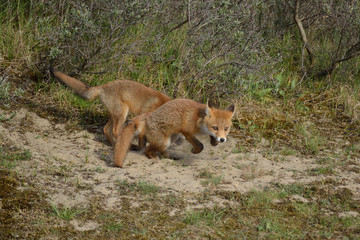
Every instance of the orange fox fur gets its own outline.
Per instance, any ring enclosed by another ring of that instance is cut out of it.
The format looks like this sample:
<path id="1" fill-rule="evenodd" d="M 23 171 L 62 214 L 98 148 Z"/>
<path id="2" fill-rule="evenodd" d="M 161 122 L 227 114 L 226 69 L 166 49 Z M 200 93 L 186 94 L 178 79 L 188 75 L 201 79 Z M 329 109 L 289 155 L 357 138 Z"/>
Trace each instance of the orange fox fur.
<path id="1" fill-rule="evenodd" d="M 145 86 L 135 81 L 123 80 L 112 81 L 106 84 L 94 87 L 89 87 L 84 83 L 59 71 L 57 71 L 50 67 L 51 74 L 74 91 L 76 94 L 85 99 L 91 101 L 99 97 L 102 103 L 109 113 L 109 119 L 104 128 L 104 132 L 108 141 L 114 144 L 122 125 L 123 125 L 129 112 L 135 115 L 139 115 L 144 113 L 151 112 L 166 102 L 172 100 L 168 96 L 160 92 Z"/>
<path id="2" fill-rule="evenodd" d="M 134 135 L 139 135 L 139 144 L 141 148 L 146 146 L 145 153 L 147 157 L 152 158 L 156 157 L 157 152 L 161 153 L 164 157 L 168 157 L 167 149 L 171 142 L 171 137 L 180 133 L 193 145 L 192 154 L 200 153 L 203 149 L 203 144 L 194 136 L 199 133 L 210 135 L 210 143 L 215 146 L 220 142 L 225 142 L 232 123 L 232 119 L 235 109 L 235 105 L 230 105 L 227 110 L 222 110 L 210 107 L 208 104 L 203 104 L 187 99 L 176 99 L 166 103 L 158 108 L 154 111 L 137 116 L 122 129 L 115 143 L 114 152 L 114 164 L 118 167 L 122 167 L 130 145 Z M 148 146 L 145 145 L 148 141 Z"/>

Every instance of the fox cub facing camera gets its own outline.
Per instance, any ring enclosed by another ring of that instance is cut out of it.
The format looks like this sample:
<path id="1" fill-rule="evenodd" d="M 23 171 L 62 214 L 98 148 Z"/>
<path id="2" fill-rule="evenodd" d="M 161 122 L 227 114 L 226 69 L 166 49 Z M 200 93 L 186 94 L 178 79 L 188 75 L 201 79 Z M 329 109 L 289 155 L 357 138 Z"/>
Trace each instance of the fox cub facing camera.
<path id="1" fill-rule="evenodd" d="M 232 123 L 232 118 L 236 107 L 232 104 L 225 110 L 210 107 L 209 104 L 203 104 L 187 99 L 176 99 L 165 103 L 154 111 L 137 116 L 122 129 L 115 143 L 114 154 L 114 164 L 118 167 L 122 167 L 125 158 L 132 140 L 135 135 L 139 135 L 139 144 L 141 149 L 146 146 L 145 153 L 148 158 L 155 158 L 157 152 L 161 153 L 164 157 L 170 157 L 166 150 L 170 146 L 171 140 L 171 136 L 181 133 L 193 146 L 192 153 L 200 153 L 203 149 L 203 144 L 194 135 L 202 133 L 210 136 L 210 142 L 214 147 L 220 142 L 226 142 Z"/>

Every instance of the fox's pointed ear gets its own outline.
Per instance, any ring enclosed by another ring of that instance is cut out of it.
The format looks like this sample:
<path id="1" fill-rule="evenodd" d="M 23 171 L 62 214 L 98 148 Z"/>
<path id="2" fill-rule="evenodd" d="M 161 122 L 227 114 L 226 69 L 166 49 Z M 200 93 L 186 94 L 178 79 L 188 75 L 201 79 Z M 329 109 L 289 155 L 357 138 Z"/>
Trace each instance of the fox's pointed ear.
<path id="1" fill-rule="evenodd" d="M 211 115 L 211 110 L 209 104 L 209 100 L 207 100 L 206 109 L 205 110 L 205 114 L 210 117 Z"/>
<path id="2" fill-rule="evenodd" d="M 234 114 L 235 110 L 235 106 L 236 105 L 232 104 L 227 108 L 227 111 L 233 112 Z"/>

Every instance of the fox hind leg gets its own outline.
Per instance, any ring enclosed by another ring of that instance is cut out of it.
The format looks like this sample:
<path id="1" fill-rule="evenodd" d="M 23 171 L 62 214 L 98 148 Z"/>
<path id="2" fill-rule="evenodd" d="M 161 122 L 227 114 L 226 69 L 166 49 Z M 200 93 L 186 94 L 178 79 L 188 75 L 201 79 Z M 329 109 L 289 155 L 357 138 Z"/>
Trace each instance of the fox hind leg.
<path id="1" fill-rule="evenodd" d="M 150 145 L 146 147 L 145 154 L 148 158 L 153 159 L 151 158 L 156 158 L 158 156 L 157 153 L 158 152 L 165 158 L 170 158 L 170 159 L 172 158 L 170 154 L 165 150 L 161 150 L 154 146 Z"/>
<path id="2" fill-rule="evenodd" d="M 139 136 L 138 145 L 134 144 L 131 144 L 130 149 L 131 150 L 135 151 L 139 151 L 145 148 L 146 146 L 147 141 L 145 136 L 144 136 L 140 134 Z"/>
<path id="3" fill-rule="evenodd" d="M 112 118 L 113 127 L 112 130 L 113 138 L 116 139 L 117 139 L 118 135 L 119 135 L 120 131 L 122 128 L 124 123 L 125 123 L 127 115 L 128 115 L 129 107 L 126 105 L 122 105 L 121 113 L 112 114 L 111 118 Z"/>
<path id="4" fill-rule="evenodd" d="M 153 159 L 151 158 L 156 158 L 157 156 L 156 154 L 158 151 L 157 147 L 153 145 L 150 145 L 146 147 L 145 154 L 148 158 Z"/>
<path id="5" fill-rule="evenodd" d="M 153 143 L 155 142 L 150 143 L 146 148 L 145 153 L 148 158 L 154 158 L 158 155 L 155 154 L 158 152 L 165 158 L 170 158 L 170 156 L 167 150 L 171 143 L 171 141 L 170 137 L 166 137 L 162 139 L 166 139 L 164 141 Z"/>
<path id="6" fill-rule="evenodd" d="M 138 140 L 139 144 L 139 148 L 142 149 L 146 147 L 147 140 L 145 136 L 142 134 L 140 134 L 139 137 L 139 142 Z"/>
<path id="7" fill-rule="evenodd" d="M 107 104 L 106 106 L 108 109 L 110 117 L 103 130 L 106 137 L 109 142 L 114 146 L 116 139 L 118 136 L 124 124 L 129 111 L 129 107 L 127 105 L 120 102 L 116 102 L 118 103 L 117 105 L 111 104 Z"/>
<path id="8" fill-rule="evenodd" d="M 112 130 L 113 126 L 112 119 L 110 118 L 104 127 L 103 131 L 105 135 L 107 140 L 113 145 L 114 145 L 115 141 L 114 136 L 112 134 Z"/>

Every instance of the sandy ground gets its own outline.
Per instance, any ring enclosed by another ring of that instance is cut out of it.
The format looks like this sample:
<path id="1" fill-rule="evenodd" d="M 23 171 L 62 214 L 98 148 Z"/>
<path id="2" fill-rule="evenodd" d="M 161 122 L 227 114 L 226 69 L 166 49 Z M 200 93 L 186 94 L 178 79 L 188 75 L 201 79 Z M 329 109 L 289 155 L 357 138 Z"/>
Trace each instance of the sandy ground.
<path id="1" fill-rule="evenodd" d="M 360 188 L 359 174 L 355 171 L 348 171 L 340 167 L 336 169 L 333 175 L 321 175 L 313 176 L 307 172 L 318 166 L 313 158 L 307 158 L 292 156 L 265 157 L 260 149 L 245 153 L 238 153 L 236 146 L 236 140 L 230 136 L 228 141 L 215 147 L 210 146 L 208 137 L 199 138 L 205 145 L 204 151 L 195 155 L 190 153 L 191 147 L 186 141 L 182 146 L 172 146 L 170 152 L 181 158 L 180 160 L 161 159 L 149 160 L 144 154 L 130 151 L 122 169 L 113 167 L 112 160 L 112 148 L 104 141 L 104 137 L 99 128 L 99 133 L 95 134 L 84 131 L 77 131 L 67 132 L 63 124 L 54 124 L 24 109 L 14 112 L 0 110 L 0 115 L 3 119 L 0 123 L 0 140 L 31 152 L 32 160 L 18 162 L 15 170 L 24 176 L 33 180 L 39 188 L 47 194 L 48 201 L 53 204 L 61 204 L 69 207 L 77 205 L 87 206 L 95 195 L 104 199 L 104 207 L 110 209 L 119 206 L 118 189 L 115 184 L 123 181 L 134 182 L 143 181 L 151 183 L 163 189 L 168 193 L 183 194 L 194 194 L 209 190 L 237 191 L 242 193 L 256 189 L 261 189 L 274 183 L 286 184 L 295 183 L 306 183 L 331 178 L 336 180 L 338 188 L 345 187 L 351 190 L 355 196 L 359 198 Z M 220 183 L 211 185 L 205 184 L 212 179 L 218 179 Z M 359 168 L 359 159 L 354 159 L 354 168 Z M 209 172 L 212 176 L 209 180 L 201 176 Z"/>

